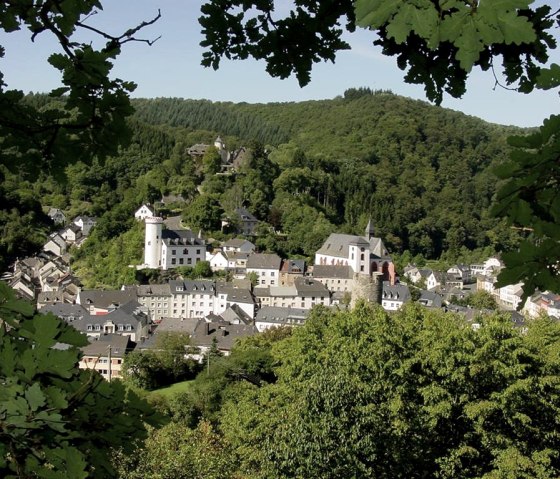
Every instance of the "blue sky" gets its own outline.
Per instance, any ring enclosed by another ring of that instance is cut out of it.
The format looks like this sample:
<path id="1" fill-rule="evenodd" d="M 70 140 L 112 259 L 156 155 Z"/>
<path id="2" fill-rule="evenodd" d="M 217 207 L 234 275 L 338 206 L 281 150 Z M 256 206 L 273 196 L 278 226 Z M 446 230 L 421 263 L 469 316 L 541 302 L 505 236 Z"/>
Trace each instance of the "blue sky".
<path id="1" fill-rule="evenodd" d="M 198 22 L 201 0 L 105 0 L 104 11 L 93 17 L 90 22 L 113 34 L 118 34 L 144 20 L 154 17 L 160 7 L 163 16 L 156 24 L 144 30 L 142 37 L 151 39 L 162 36 L 153 46 L 140 43 L 126 45 L 113 70 L 115 76 L 137 83 L 136 97 L 176 97 L 252 103 L 283 102 L 333 98 L 351 87 L 369 87 L 373 89 L 389 89 L 398 94 L 417 99 L 426 100 L 422 87 L 405 84 L 402 72 L 398 69 L 394 58 L 383 56 L 379 48 L 372 45 L 374 39 L 371 32 L 360 30 L 346 37 L 353 49 L 338 54 L 336 62 L 318 64 L 313 68 L 311 84 L 301 89 L 294 78 L 281 80 L 268 77 L 264 63 L 252 61 L 223 61 L 219 70 L 207 69 L 199 65 L 203 49 L 198 45 L 202 38 Z M 467 113 L 495 123 L 523 126 L 538 126 L 545 117 L 558 112 L 559 98 L 556 92 L 535 92 L 527 96 L 495 87 L 492 73 L 475 71 L 469 81 L 467 94 L 460 100 L 445 97 L 442 106 Z M 9 87 L 26 91 L 43 92 L 59 86 L 58 72 L 45 62 L 57 44 L 43 33 L 33 44 L 27 32 L 6 33 L 1 32 L 0 43 L 6 50 L 5 58 L 0 59 L 0 68 Z M 551 55 L 554 62 L 560 63 L 560 50 Z M 289 2 L 279 1 L 281 11 Z"/>

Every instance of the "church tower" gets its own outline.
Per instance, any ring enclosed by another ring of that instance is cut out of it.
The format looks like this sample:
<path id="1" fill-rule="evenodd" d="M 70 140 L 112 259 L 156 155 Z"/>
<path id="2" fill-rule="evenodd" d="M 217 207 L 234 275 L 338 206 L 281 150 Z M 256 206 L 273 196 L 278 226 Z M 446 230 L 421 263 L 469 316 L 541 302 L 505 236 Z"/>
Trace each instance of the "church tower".
<path id="1" fill-rule="evenodd" d="M 368 241 L 375 237 L 374 232 L 374 228 L 372 223 L 371 218 L 370 218 L 366 227 L 365 236 L 365 237 Z"/>
<path id="2" fill-rule="evenodd" d="M 162 233 L 163 225 L 163 218 L 159 217 L 147 217 L 145 220 L 145 235 L 144 258 L 144 262 L 147 267 L 155 269 L 161 266 Z"/>

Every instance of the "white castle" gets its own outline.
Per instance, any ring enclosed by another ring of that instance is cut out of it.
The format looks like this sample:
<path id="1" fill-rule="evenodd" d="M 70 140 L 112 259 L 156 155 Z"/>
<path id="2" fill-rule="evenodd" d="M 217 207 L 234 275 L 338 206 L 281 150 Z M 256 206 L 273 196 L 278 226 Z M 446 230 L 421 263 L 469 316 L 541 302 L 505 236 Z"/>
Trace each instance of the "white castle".
<path id="1" fill-rule="evenodd" d="M 163 229 L 163 218 L 150 216 L 145 219 L 145 230 L 144 263 L 143 267 L 156 269 L 160 268 L 165 270 L 175 268 L 179 266 L 193 266 L 200 261 L 205 260 L 206 249 L 205 240 L 196 236 L 189 230 L 173 230 Z"/>

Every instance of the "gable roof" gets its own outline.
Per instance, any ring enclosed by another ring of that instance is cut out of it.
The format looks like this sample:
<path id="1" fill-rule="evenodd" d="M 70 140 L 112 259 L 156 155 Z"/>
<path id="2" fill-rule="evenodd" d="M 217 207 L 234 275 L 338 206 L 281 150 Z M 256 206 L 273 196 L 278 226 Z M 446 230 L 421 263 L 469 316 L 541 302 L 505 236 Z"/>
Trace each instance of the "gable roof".
<path id="1" fill-rule="evenodd" d="M 315 278 L 331 278 L 348 279 L 352 279 L 354 274 L 352 268 L 347 265 L 313 265 L 313 271 L 312 276 Z"/>
<path id="2" fill-rule="evenodd" d="M 123 358 L 127 351 L 133 347 L 133 345 L 128 336 L 115 334 L 104 334 L 99 336 L 99 338 L 93 341 L 87 346 L 81 348 L 82 352 L 84 356 L 90 356 L 107 357 L 109 352 L 109 346 L 111 357 Z"/>
<path id="3" fill-rule="evenodd" d="M 205 244 L 204 240 L 198 237 L 190 230 L 178 230 L 164 229 L 162 232 L 162 238 L 163 242 L 167 245 L 191 245 L 204 246 Z"/>
<path id="4" fill-rule="evenodd" d="M 218 348 L 225 351 L 230 351 L 238 339 L 259 333 L 257 329 L 254 325 L 237 324 L 231 325 L 223 323 L 212 322 L 208 323 L 201 319 L 196 326 L 192 336 L 192 344 L 196 346 L 203 346 L 210 347 L 215 337 Z"/>
<path id="5" fill-rule="evenodd" d="M 247 260 L 247 269 L 266 269 L 279 270 L 281 263 L 281 258 L 276 254 L 259 253 L 255 253 L 250 255 Z"/>
<path id="6" fill-rule="evenodd" d="M 317 252 L 319 254 L 343 258 L 348 258 L 350 245 L 354 245 L 360 247 L 369 248 L 370 244 L 365 238 L 355 235 L 332 233 Z"/>

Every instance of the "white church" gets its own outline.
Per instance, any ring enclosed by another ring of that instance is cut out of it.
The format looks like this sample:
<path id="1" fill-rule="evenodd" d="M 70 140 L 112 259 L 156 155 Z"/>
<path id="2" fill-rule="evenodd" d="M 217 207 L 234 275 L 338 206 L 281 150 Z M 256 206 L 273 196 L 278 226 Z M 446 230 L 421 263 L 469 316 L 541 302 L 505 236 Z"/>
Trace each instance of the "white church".
<path id="1" fill-rule="evenodd" d="M 196 236 L 189 230 L 172 230 L 163 228 L 163 218 L 159 217 L 151 216 L 145 218 L 145 231 L 144 264 L 140 267 L 166 270 L 175 268 L 181 266 L 194 266 L 199 262 L 205 260 L 206 254 L 206 245 L 204 239 Z"/>

